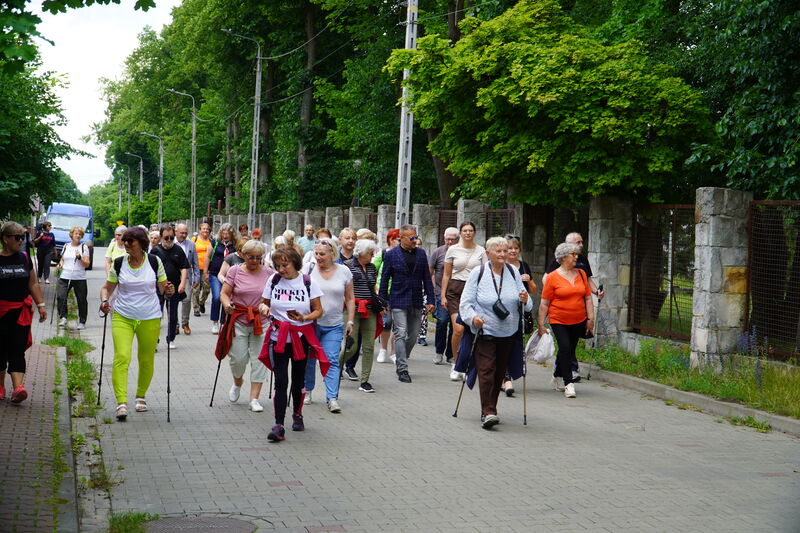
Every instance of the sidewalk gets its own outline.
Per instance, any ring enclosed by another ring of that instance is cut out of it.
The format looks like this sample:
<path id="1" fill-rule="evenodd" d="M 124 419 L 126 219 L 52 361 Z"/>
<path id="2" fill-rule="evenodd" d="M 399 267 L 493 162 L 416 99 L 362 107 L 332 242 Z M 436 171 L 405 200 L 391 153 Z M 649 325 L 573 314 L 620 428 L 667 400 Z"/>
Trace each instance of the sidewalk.
<path id="1" fill-rule="evenodd" d="M 179 335 L 171 355 L 171 424 L 166 421 L 167 353 L 163 337 L 156 359 L 156 371 L 148 396 L 151 412 L 130 414 L 127 422 L 105 425 L 102 442 L 104 460 L 121 482 L 111 489 L 113 512 L 144 511 L 171 518 L 191 514 L 208 517 L 233 517 L 258 525 L 261 531 L 408 531 L 412 532 L 529 531 L 797 531 L 800 525 L 800 440 L 780 433 L 760 434 L 751 429 L 716 422 L 712 416 L 669 406 L 638 394 L 592 381 L 577 385 L 578 399 L 569 400 L 549 388 L 549 369 L 531 365 L 528 380 L 528 426 L 523 426 L 522 381 L 515 398 L 501 398 L 499 409 L 502 423 L 491 432 L 480 429 L 478 391 L 465 390 L 458 418 L 452 418 L 460 384 L 448 381 L 449 367 L 432 365 L 433 348 L 415 347 L 410 361 L 411 385 L 397 382 L 393 365 L 375 364 L 371 380 L 376 394 L 359 393 L 355 382 L 343 380 L 340 395 L 342 414 L 329 414 L 324 405 L 321 378 L 317 382 L 313 404 L 304 408 L 306 432 L 287 431 L 286 442 L 271 444 L 264 438 L 274 422 L 266 390 L 261 394 L 265 412 L 254 414 L 247 409 L 247 384 L 238 403 L 232 405 L 226 397 L 232 382 L 227 360 L 223 362 L 213 408 L 208 406 L 216 368 L 208 314 L 191 320 L 192 336 Z M 110 382 L 114 347 L 109 332 L 105 355 L 102 417 L 114 416 Z M 90 311 L 88 328 L 80 335 L 99 348 L 90 355 L 99 364 L 102 320 Z M 90 310 L 97 307 L 102 270 L 90 272 Z M 134 359 L 129 373 L 131 401 L 138 367 Z"/>

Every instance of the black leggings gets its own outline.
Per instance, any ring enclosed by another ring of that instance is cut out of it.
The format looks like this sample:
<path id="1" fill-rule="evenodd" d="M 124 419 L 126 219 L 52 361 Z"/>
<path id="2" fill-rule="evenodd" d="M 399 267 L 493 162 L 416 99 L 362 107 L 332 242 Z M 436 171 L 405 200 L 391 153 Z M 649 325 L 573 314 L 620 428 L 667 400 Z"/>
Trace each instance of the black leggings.
<path id="1" fill-rule="evenodd" d="M 45 251 L 40 250 L 37 252 L 38 266 L 38 278 L 41 280 L 45 280 L 49 279 L 51 258 L 52 258 L 53 252 L 52 248 Z"/>
<path id="2" fill-rule="evenodd" d="M 573 378 L 573 367 L 577 367 L 576 349 L 578 342 L 586 328 L 586 322 L 570 325 L 554 324 L 550 323 L 558 347 L 554 376 L 563 378 L 565 386 L 575 381 Z"/>
<path id="3" fill-rule="evenodd" d="M 69 280 L 59 278 L 57 288 L 57 297 L 59 318 L 66 318 L 68 311 L 68 295 L 70 288 L 74 291 L 78 307 L 79 322 L 85 324 L 88 316 L 87 287 L 87 280 Z"/>
<path id="4" fill-rule="evenodd" d="M 0 371 L 6 371 L 14 373 L 26 373 L 26 362 L 24 356 L 29 333 L 31 326 L 22 326 L 17 323 L 21 309 L 9 310 L 0 320 L 0 339 L 2 339 L 3 346 L 0 350 Z M 0 386 L 4 386 L 1 382 Z"/>
<path id="5" fill-rule="evenodd" d="M 292 364 L 291 381 L 291 394 L 294 407 L 294 413 L 301 413 L 303 404 L 303 392 L 305 381 L 305 373 L 306 363 L 310 346 L 302 337 L 303 351 L 307 357 L 300 360 L 293 359 L 292 343 L 286 343 L 284 352 L 276 352 L 275 343 L 271 341 L 273 370 L 275 381 L 274 406 L 276 424 L 283 425 L 288 404 L 287 397 L 287 390 L 289 386 L 289 374 L 288 369 L 290 359 Z"/>

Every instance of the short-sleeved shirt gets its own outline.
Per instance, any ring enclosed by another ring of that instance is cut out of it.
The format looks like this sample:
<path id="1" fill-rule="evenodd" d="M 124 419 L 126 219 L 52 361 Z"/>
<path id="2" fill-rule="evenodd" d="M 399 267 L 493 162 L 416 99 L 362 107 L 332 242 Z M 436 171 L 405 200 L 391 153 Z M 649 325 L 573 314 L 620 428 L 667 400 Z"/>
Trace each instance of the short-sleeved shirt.
<path id="1" fill-rule="evenodd" d="M 591 267 L 587 256 L 583 254 L 579 254 L 577 260 L 575 267 L 584 271 L 590 279 L 593 275 Z M 554 258 L 548 266 L 546 273 L 549 274 L 554 271 L 560 266 L 558 262 Z"/>
<path id="2" fill-rule="evenodd" d="M 246 261 L 236 253 L 233 254 L 229 254 L 226 258 L 225 256 L 224 262 L 228 264 L 231 267 L 241 264 Z"/>
<path id="3" fill-rule="evenodd" d="M 181 270 L 190 268 L 186 255 L 182 248 L 174 244 L 169 250 L 161 245 L 154 248 L 152 253 L 160 258 L 163 263 L 167 278 L 167 280 L 174 285 L 176 292 L 181 282 Z"/>
<path id="4" fill-rule="evenodd" d="M 445 255 L 445 262 L 453 265 L 452 273 L 450 279 L 463 281 L 467 280 L 472 270 L 477 267 L 486 262 L 486 251 L 482 246 L 476 245 L 475 248 L 469 249 L 463 247 L 457 244 L 450 246 Z"/>
<path id="5" fill-rule="evenodd" d="M 209 265 L 209 275 L 217 275 L 221 268 L 222 263 L 227 256 L 231 254 L 235 254 L 235 245 L 231 242 L 226 243 L 221 241 L 216 241 L 212 240 L 208 253 L 212 254 Z"/>
<path id="6" fill-rule="evenodd" d="M 40 239 L 36 246 L 39 253 L 45 253 L 51 250 L 55 247 L 55 235 L 51 232 L 41 232 L 40 235 Z"/>
<path id="7" fill-rule="evenodd" d="M 293 279 L 282 278 L 272 289 L 272 278 L 279 274 L 272 274 L 264 287 L 263 298 L 270 300 L 270 306 L 271 314 L 276 320 L 288 322 L 293 325 L 300 326 L 312 323 L 311 321 L 306 322 L 296 321 L 289 318 L 286 312 L 294 310 L 304 315 L 311 313 L 311 299 L 322 297 L 322 290 L 312 281 L 310 285 L 310 296 L 303 279 L 303 275 L 299 274 Z M 277 340 L 277 331 L 273 331 L 271 340 Z"/>
<path id="8" fill-rule="evenodd" d="M 72 244 L 66 244 L 63 249 L 62 253 L 63 263 L 60 278 L 68 280 L 86 280 L 86 270 L 81 260 L 76 259 L 77 255 L 85 256 L 90 253 L 88 247 L 83 244 L 74 247 Z"/>
<path id="9" fill-rule="evenodd" d="M 16 302 L 21 302 L 30 294 L 29 287 L 29 279 L 32 266 L 29 259 L 23 253 L 18 252 L 8 256 L 0 255 L 0 300 Z"/>
<path id="10" fill-rule="evenodd" d="M 168 281 L 162 260 L 157 255 L 158 269 L 157 275 L 153 270 L 146 255 L 141 266 L 135 269 L 130 266 L 129 256 L 124 256 L 118 276 L 114 266 L 109 270 L 107 281 L 117 284 L 114 296 L 114 310 L 126 318 L 136 320 L 148 320 L 162 317 L 162 313 L 156 286 L 156 281 L 161 282 Z"/>
<path id="11" fill-rule="evenodd" d="M 345 301 L 345 292 L 347 284 L 351 282 L 353 278 L 351 271 L 347 266 L 339 264 L 334 264 L 335 270 L 332 277 L 327 280 L 323 278 L 317 265 L 310 273 L 312 284 L 318 286 L 322 292 L 321 302 L 324 314 L 321 318 L 317 319 L 317 324 L 321 326 L 328 327 L 336 326 L 342 324 L 344 320 L 343 310 Z"/>
<path id="12" fill-rule="evenodd" d="M 260 303 L 267 281 L 273 273 L 271 269 L 267 267 L 262 267 L 258 273 L 252 273 L 238 265 L 234 265 L 228 271 L 225 279 L 225 283 L 231 286 L 233 290 L 231 301 L 236 304 L 251 307 L 257 307 Z M 249 324 L 245 315 L 238 317 L 237 322 L 245 325 Z M 267 318 L 262 316 L 262 325 L 266 323 Z"/>
<path id="13" fill-rule="evenodd" d="M 126 254 L 124 246 L 117 246 L 116 240 L 112 240 L 107 250 L 105 257 L 109 258 L 113 261 L 117 258 L 122 256 Z"/>
<path id="14" fill-rule="evenodd" d="M 313 251 L 315 245 L 317 241 L 315 237 L 308 238 L 304 236 L 298 239 L 297 244 L 303 249 L 304 253 L 308 253 L 309 251 Z"/>
<path id="15" fill-rule="evenodd" d="M 443 277 L 445 256 L 448 249 L 448 245 L 442 245 L 433 251 L 429 258 L 429 267 L 434 273 L 435 288 L 437 295 L 441 292 L 441 282 Z"/>
<path id="16" fill-rule="evenodd" d="M 195 237 L 192 239 L 195 244 L 196 249 L 198 258 L 198 262 L 200 270 L 204 270 L 205 257 L 211 242 L 210 240 L 203 240 Z"/>
<path id="17" fill-rule="evenodd" d="M 576 268 L 577 276 L 572 283 L 556 271 L 547 276 L 541 298 L 550 300 L 549 315 L 550 323 L 569 325 L 578 324 L 587 319 L 585 296 L 591 295 L 591 290 L 584 272 Z"/>

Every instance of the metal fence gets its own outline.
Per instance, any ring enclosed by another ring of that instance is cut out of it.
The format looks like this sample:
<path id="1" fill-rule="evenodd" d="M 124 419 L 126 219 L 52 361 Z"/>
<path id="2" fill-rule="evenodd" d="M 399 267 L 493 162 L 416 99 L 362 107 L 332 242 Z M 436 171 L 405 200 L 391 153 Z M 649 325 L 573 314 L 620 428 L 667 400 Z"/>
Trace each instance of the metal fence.
<path id="1" fill-rule="evenodd" d="M 635 208 L 633 218 L 629 326 L 646 333 L 679 340 L 689 340 L 691 333 L 695 237 L 694 204 L 673 205 L 653 204 Z"/>
<path id="2" fill-rule="evenodd" d="M 438 213 L 438 246 L 441 246 L 445 244 L 444 237 L 444 231 L 449 227 L 457 227 L 457 220 L 458 210 L 446 210 L 440 209 Z"/>
<path id="3" fill-rule="evenodd" d="M 550 208 L 550 212 L 547 220 L 546 253 L 545 264 L 541 266 L 546 269 L 553 259 L 553 253 L 558 245 L 563 242 L 567 234 L 574 232 L 580 233 L 584 240 L 584 250 L 588 250 L 589 228 L 589 210 L 588 206 L 566 207 L 558 207 Z"/>
<path id="4" fill-rule="evenodd" d="M 486 212 L 486 236 L 487 240 L 492 237 L 497 236 L 502 236 L 513 232 L 514 228 L 514 210 L 510 209 L 488 209 Z"/>
<path id="5" fill-rule="evenodd" d="M 369 213 L 367 216 L 367 225 L 368 229 L 377 235 L 378 231 L 378 213 Z"/>
<path id="6" fill-rule="evenodd" d="M 748 270 L 748 298 L 746 331 L 754 333 L 758 343 L 764 343 L 769 346 L 771 354 L 779 358 L 796 356 L 800 350 L 800 254 L 800 202 L 778 201 L 755 201 L 750 204 L 748 231 L 749 237 Z"/>

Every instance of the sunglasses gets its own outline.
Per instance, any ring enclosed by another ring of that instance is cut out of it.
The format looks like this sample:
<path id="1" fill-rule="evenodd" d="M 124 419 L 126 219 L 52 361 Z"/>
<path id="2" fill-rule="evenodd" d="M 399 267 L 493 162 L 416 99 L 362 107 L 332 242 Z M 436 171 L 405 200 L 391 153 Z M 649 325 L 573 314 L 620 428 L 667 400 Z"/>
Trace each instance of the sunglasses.
<path id="1" fill-rule="evenodd" d="M 136 239 L 128 238 L 123 238 L 122 241 L 125 244 L 132 244 L 135 240 Z"/>
<path id="2" fill-rule="evenodd" d="M 412 236 L 407 238 L 412 241 L 418 240 L 421 238 L 418 236 Z"/>
<path id="3" fill-rule="evenodd" d="M 172 241 L 176 238 L 173 236 L 166 236 L 161 238 L 163 239 L 161 240 L 168 241 Z"/>
<path id="4" fill-rule="evenodd" d="M 13 237 L 16 241 L 21 242 L 24 238 L 24 234 L 16 234 L 12 235 L 9 235 L 9 237 Z"/>
<path id="5" fill-rule="evenodd" d="M 263 255 L 255 256 L 251 255 L 247 255 L 245 256 L 247 260 L 256 261 L 260 261 L 263 259 Z"/>

